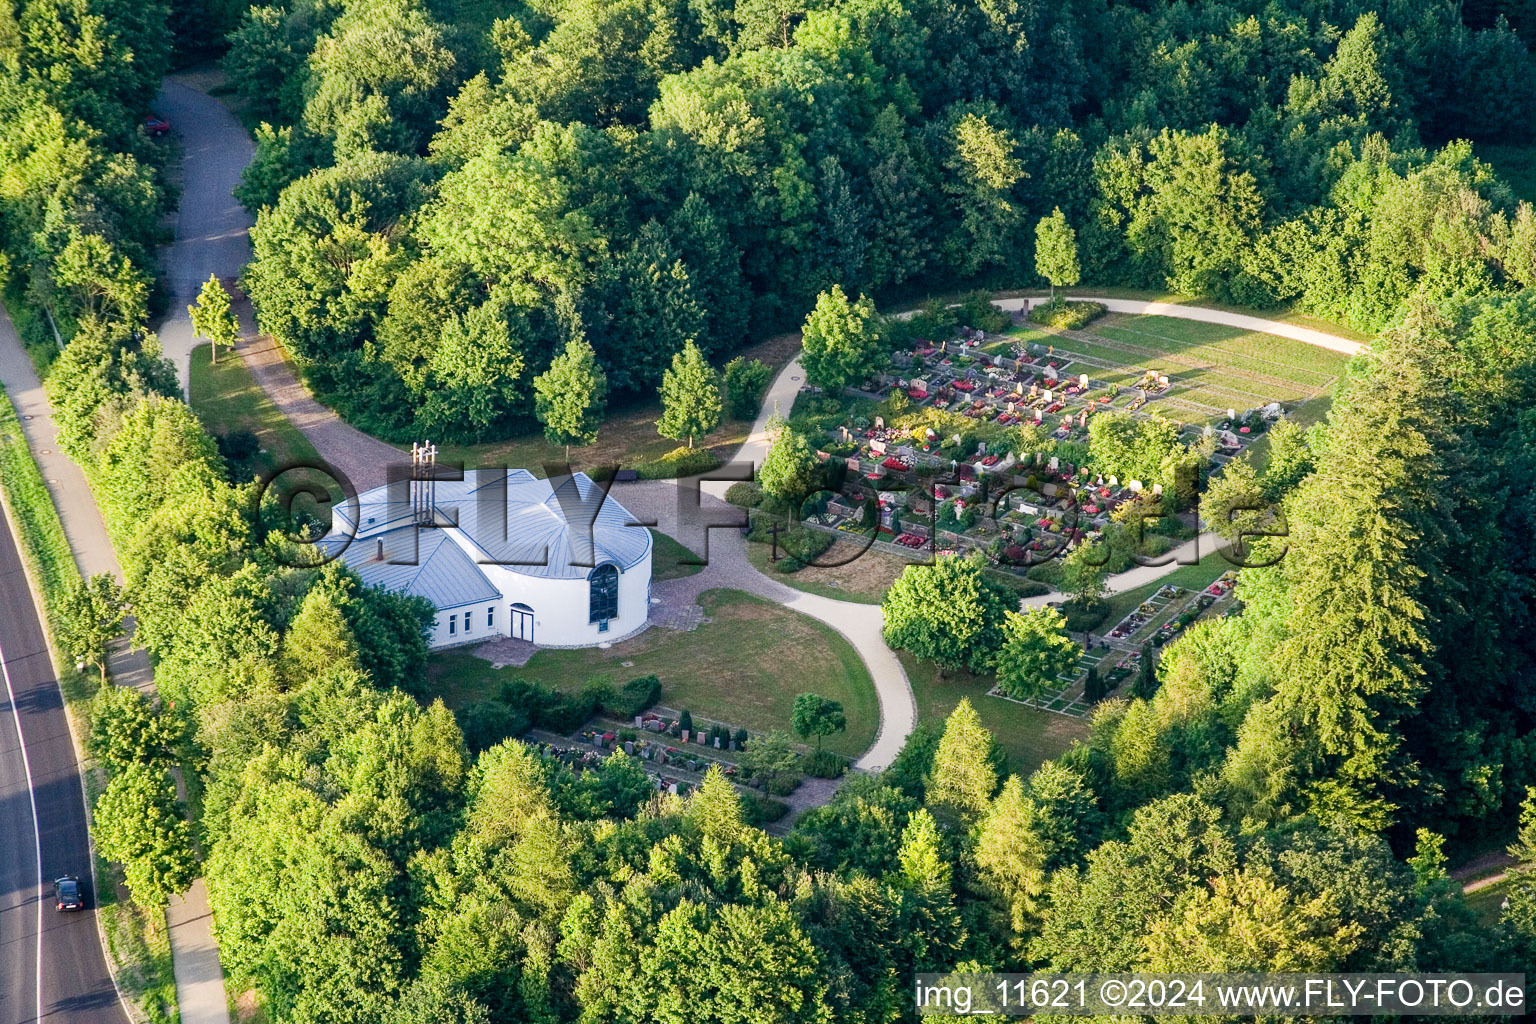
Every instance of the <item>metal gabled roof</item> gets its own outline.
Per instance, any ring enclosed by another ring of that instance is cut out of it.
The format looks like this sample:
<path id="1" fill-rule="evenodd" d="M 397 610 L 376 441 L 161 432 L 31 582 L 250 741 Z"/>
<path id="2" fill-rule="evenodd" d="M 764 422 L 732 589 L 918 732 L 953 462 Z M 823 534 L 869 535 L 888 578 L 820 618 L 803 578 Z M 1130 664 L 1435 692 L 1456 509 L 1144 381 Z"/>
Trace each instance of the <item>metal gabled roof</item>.
<path id="1" fill-rule="evenodd" d="M 648 529 L 635 523 L 633 515 L 583 473 L 550 482 L 522 470 L 467 470 L 462 481 L 438 480 L 435 485 L 435 503 L 441 528 L 419 530 L 423 537 L 450 531 L 469 553 L 465 558 L 472 567 L 477 562 L 500 564 L 519 574 L 543 578 L 584 579 L 596 565 L 611 563 L 626 571 L 643 562 L 653 543 Z M 408 485 L 397 485 L 393 496 L 386 485 L 358 497 L 356 523 L 352 522 L 351 509 L 344 505 L 335 510 L 342 533 L 357 533 L 352 545 L 373 557 L 380 534 L 391 538 L 387 546 L 392 550 L 401 531 L 416 529 Z M 505 502 L 499 499 L 504 486 Z"/>

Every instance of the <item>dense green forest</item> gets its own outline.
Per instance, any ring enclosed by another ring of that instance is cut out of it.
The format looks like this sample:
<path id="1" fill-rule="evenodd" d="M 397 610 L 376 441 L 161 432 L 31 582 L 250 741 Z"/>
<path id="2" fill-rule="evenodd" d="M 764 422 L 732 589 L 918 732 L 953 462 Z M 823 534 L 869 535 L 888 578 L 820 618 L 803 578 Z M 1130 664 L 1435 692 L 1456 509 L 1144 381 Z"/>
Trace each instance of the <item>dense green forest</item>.
<path id="1" fill-rule="evenodd" d="M 259 216 L 247 283 L 261 322 L 306 368 L 311 385 L 354 421 L 384 436 L 485 440 L 533 428 L 532 378 L 579 332 L 593 345 L 616 397 L 653 394 L 670 359 L 690 339 L 719 361 L 748 340 L 797 326 L 824 289 L 906 298 L 965 284 L 1036 287 L 1034 223 L 1058 207 L 1080 234 L 1084 283 L 1166 289 L 1262 307 L 1291 302 L 1371 333 L 1388 324 L 1407 297 L 1518 288 L 1536 280 L 1536 221 L 1462 141 L 1526 140 L 1535 93 L 1527 47 L 1505 19 L 1468 27 L 1454 2 L 1130 3 L 1031 0 L 999 6 L 956 0 L 741 1 L 593 0 L 506 5 L 492 24 L 456 17 L 453 4 L 295 2 L 253 9 L 231 38 L 225 65 L 251 116 L 264 122 L 241 197 Z"/>
<path id="2" fill-rule="evenodd" d="M 157 218 L 171 200 L 137 120 L 170 56 L 173 11 L 162 4 L 29 0 L 0 8 L 0 232 L 9 309 L 37 329 L 47 307 L 70 342 L 47 379 L 66 449 L 87 469 L 124 559 L 129 599 L 166 703 L 104 698 L 98 715 L 114 813 L 165 816 L 175 800 L 163 765 L 185 734 L 202 781 L 200 834 L 224 966 L 281 1022 L 883 1022 L 910 1019 L 914 969 L 1289 970 L 1509 969 L 1536 964 L 1536 874 L 1518 871 L 1498 921 L 1478 917 L 1446 874 L 1447 860 L 1503 846 L 1536 861 L 1536 694 L 1530 626 L 1536 291 L 1536 220 L 1457 137 L 1522 142 L 1531 88 L 1522 7 L 1410 3 L 906 5 L 862 0 L 832 6 L 573 3 L 456 20 L 452 9 L 386 2 L 253 8 L 230 37 L 228 64 L 248 103 L 270 122 L 243 194 L 262 210 L 249 282 L 263 318 L 338 405 L 385 433 L 434 423 L 472 438 L 521 427 L 534 376 L 579 331 L 592 343 L 615 389 L 645 393 L 688 339 L 721 358 L 747 338 L 797 322 L 831 284 L 882 296 L 961 282 L 1028 283 L 1035 220 L 1059 206 L 1079 233 L 1086 278 L 1258 303 L 1292 301 L 1381 335 L 1342 380 L 1331 416 L 1251 482 L 1284 504 L 1292 532 L 1280 566 L 1241 574 L 1244 615 L 1197 627 L 1163 656 L 1150 698 L 1105 703 L 1090 741 L 1030 772 L 1006 764 L 966 703 L 939 732 L 919 730 L 890 771 L 850 782 L 780 841 L 750 825 L 733 787 L 717 774 L 690 800 L 661 796 L 622 754 L 580 776 L 512 741 L 472 755 L 451 713 L 418 688 L 426 655 L 421 605 L 362 588 L 343 569 L 298 569 L 177 390 L 146 326 Z M 455 388 L 504 397 L 484 422 L 454 423 Z M 172 877 L 176 851 L 149 850 L 129 878 Z"/>

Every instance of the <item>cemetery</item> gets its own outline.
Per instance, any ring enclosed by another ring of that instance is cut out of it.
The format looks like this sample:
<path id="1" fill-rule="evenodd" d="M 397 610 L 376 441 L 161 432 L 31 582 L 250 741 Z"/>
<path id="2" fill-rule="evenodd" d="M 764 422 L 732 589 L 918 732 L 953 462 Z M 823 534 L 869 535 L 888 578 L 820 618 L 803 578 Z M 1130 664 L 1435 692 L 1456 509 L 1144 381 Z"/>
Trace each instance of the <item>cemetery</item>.
<path id="1" fill-rule="evenodd" d="M 1077 544 L 1102 539 L 1116 555 L 1106 574 L 1128 567 L 1131 550 L 1119 525 L 1141 511 L 1166 513 L 1148 533 L 1141 553 L 1156 556 L 1197 531 L 1189 503 L 1174 494 L 1174 462 L 1216 475 L 1291 411 L 1325 391 L 1343 367 L 1343 356 L 1267 335 L 1248 335 L 1215 325 L 1109 314 L 1071 332 L 1043 328 L 1016 315 L 1011 324 L 935 326 L 933 320 L 902 333 L 885 371 L 835 397 L 804 387 L 788 424 L 809 439 L 830 487 L 804 509 L 806 524 L 878 550 L 923 561 L 937 554 L 982 552 L 994 570 L 1021 579 L 1020 596 L 1044 593 L 1062 580 L 1061 558 Z M 1104 697 L 1134 693 L 1145 656 L 1171 642 L 1199 619 L 1234 612 L 1233 574 L 1213 565 L 1195 567 L 1124 608 L 1105 601 L 1106 621 L 1072 625 L 1072 637 L 1085 647 L 1076 669 L 1034 698 L 1018 700 L 991 688 L 992 697 L 1083 720 Z M 1148 460 L 1144 449 L 1160 445 L 1162 454 Z"/>
<path id="2" fill-rule="evenodd" d="M 888 370 L 835 398 L 804 388 L 789 423 L 809 439 L 836 486 L 805 509 L 804 522 L 910 557 L 981 549 L 999 570 L 1019 575 L 1064 553 L 1074 543 L 1094 539 L 1130 509 L 1161 504 L 1168 481 L 1153 479 L 1155 464 L 1136 476 L 1100 457 L 1108 446 L 1094 442 L 1094 418 L 1110 415 L 1157 423 L 1170 452 L 1182 445 L 1198 451 L 1212 472 L 1240 454 L 1287 412 L 1285 401 L 1261 393 L 1241 392 L 1244 404 L 1214 410 L 1203 403 L 1237 395 L 1188 378 L 1190 361 L 1216 353 L 1214 340 L 1194 355 L 1143 348 L 1133 354 L 1157 357 L 1136 365 L 1128 348 L 1117 362 L 1079 337 L 1019 324 L 995 333 L 960 324 L 935 338 L 910 337 L 893 352 Z M 1293 404 L 1314 394 L 1299 385 L 1279 390 Z M 1164 525 L 1177 536 L 1192 535 L 1193 522 Z M 1232 341 L 1234 358 L 1245 357 L 1247 341 Z"/>

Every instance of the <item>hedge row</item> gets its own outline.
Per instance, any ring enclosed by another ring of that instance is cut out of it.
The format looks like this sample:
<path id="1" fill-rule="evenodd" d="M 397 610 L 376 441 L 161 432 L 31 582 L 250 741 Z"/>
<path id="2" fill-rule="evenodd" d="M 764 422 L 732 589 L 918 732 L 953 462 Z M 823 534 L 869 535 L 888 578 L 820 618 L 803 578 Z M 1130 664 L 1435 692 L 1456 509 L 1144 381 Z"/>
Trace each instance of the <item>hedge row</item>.
<path id="1" fill-rule="evenodd" d="M 57 512 L 40 471 L 30 451 L 17 414 L 8 397 L 0 392 L 0 482 L 20 533 L 18 539 L 23 555 L 41 583 L 50 623 L 56 628 L 60 625 L 57 617 L 70 588 L 80 576 Z"/>

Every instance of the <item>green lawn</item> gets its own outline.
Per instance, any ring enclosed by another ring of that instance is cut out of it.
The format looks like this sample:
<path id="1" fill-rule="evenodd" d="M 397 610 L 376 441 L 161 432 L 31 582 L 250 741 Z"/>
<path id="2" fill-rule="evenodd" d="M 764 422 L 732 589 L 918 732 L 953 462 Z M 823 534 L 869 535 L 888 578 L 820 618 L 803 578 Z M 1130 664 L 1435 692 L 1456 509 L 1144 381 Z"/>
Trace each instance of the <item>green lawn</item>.
<path id="1" fill-rule="evenodd" d="M 1306 403 L 1327 392 L 1347 361 L 1343 355 L 1275 336 L 1239 331 L 1225 326 L 1158 316 L 1107 315 L 1073 335 L 1044 334 L 1058 361 L 1057 374 L 1064 379 L 1086 372 L 1097 382 L 1128 387 L 1138 383 L 1143 370 L 1154 370 L 1172 377 L 1172 387 L 1156 399 L 1153 408 L 1184 422 L 1202 422 L 1223 418 L 1222 409 L 1249 409 L 1271 402 Z M 1012 333 L 1041 342 L 1039 329 L 1018 327 Z"/>
<path id="2" fill-rule="evenodd" d="M 1066 289 L 1073 297 L 1134 299 L 1144 301 L 1196 306 L 1245 314 L 1322 331 L 1350 340 L 1367 341 L 1369 336 L 1334 321 L 1290 307 L 1261 309 L 1220 302 L 1204 297 L 1181 295 L 1162 291 L 1119 287 L 1100 288 L 1086 287 Z M 1049 291 L 1045 289 L 1015 289 L 999 292 L 996 297 L 1048 297 Z"/>
<path id="3" fill-rule="evenodd" d="M 650 532 L 653 538 L 652 573 L 653 581 L 667 580 L 694 575 L 704 568 L 701 558 L 696 553 L 671 537 L 652 528 Z"/>
<path id="4" fill-rule="evenodd" d="M 818 557 L 818 561 L 831 562 L 852 559 L 847 564 L 830 567 L 806 566 L 793 573 L 784 574 L 773 570 L 770 544 L 754 542 L 748 544 L 748 556 L 753 566 L 779 582 L 798 590 L 832 599 L 864 604 L 880 604 L 885 593 L 910 562 L 897 555 L 873 549 L 861 551 L 864 541 L 837 540 L 832 547 Z"/>
<path id="5" fill-rule="evenodd" d="M 608 649 L 539 650 L 526 667 L 497 669 L 464 649 L 433 655 L 430 671 L 432 691 L 452 707 L 495 696 L 503 680 L 516 677 L 576 691 L 591 677 L 603 674 L 616 684 L 653 673 L 663 681 L 660 703 L 716 721 L 756 731 L 789 730 L 792 705 L 796 694 L 811 691 L 841 702 L 848 718 L 848 732 L 829 738 L 824 746 L 852 757 L 862 753 L 873 741 L 879 722 L 879 708 L 872 680 L 854 648 L 829 626 L 741 591 L 716 589 L 704 592 L 698 600 L 710 620 L 691 633 L 656 627 Z"/>
<path id="6" fill-rule="evenodd" d="M 262 473 L 278 467 L 319 458 L 316 450 L 300 430 L 279 411 L 246 368 L 236 353 L 224 352 L 217 363 L 210 363 L 210 345 L 200 345 L 193 351 L 191 362 L 191 406 L 211 434 L 220 435 L 243 430 L 255 434 L 264 450 L 255 460 Z"/>
<path id="7" fill-rule="evenodd" d="M 1087 739 L 1089 727 L 1086 721 L 1025 706 L 987 695 L 993 683 L 991 676 L 975 676 L 962 671 L 939 678 L 936 665 L 899 651 L 899 657 L 912 685 L 920 722 L 943 722 L 962 697 L 968 697 L 982 720 L 1009 757 L 1007 771 L 1027 775 L 1045 761 L 1063 754 L 1075 741 Z"/>

